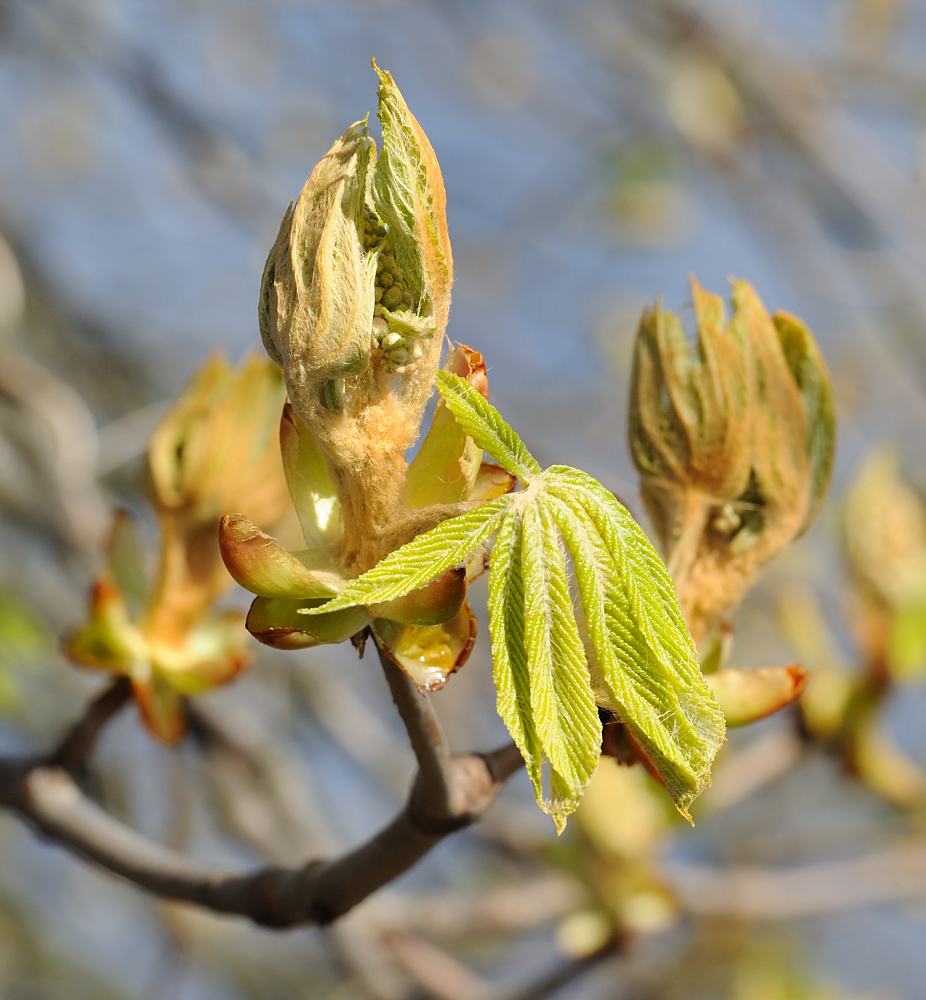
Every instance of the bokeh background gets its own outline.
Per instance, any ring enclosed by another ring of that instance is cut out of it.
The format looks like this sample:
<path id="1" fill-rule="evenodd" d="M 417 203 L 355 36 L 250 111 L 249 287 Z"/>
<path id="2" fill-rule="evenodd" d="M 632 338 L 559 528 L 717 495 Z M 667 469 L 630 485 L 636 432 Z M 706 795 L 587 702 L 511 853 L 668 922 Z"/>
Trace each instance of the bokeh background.
<path id="1" fill-rule="evenodd" d="M 781 626 L 782 595 L 816 594 L 844 658 L 852 663 L 851 614 L 839 552 L 839 499 L 870 449 L 889 442 L 909 480 L 922 479 L 926 370 L 926 4 L 919 0 L 469 0 L 157 0 L 7 0 L 0 10 L 0 747 L 16 750 L 48 744 L 100 682 L 67 666 L 56 651 L 60 633 L 79 619 L 113 504 L 143 511 L 138 491 L 146 439 L 168 402 L 217 345 L 234 358 L 258 347 L 256 308 L 260 271 L 285 207 L 335 136 L 376 104 L 370 56 L 392 71 L 441 158 L 457 269 L 450 335 L 486 353 L 494 401 L 541 459 L 583 466 L 635 506 L 636 482 L 624 444 L 632 332 L 644 302 L 685 308 L 689 275 L 720 291 L 730 275 L 749 278 L 770 307 L 796 311 L 815 330 L 833 373 L 841 422 L 833 501 L 812 532 L 770 568 L 738 617 L 737 662 L 784 663 L 796 655 Z M 153 901 L 39 842 L 13 819 L 0 816 L 0 995 L 10 1000 L 543 996 L 598 998 L 921 997 L 925 975 L 922 856 L 885 893 L 855 894 L 805 913 L 694 915 L 667 924 L 641 917 L 641 940 L 621 955 L 577 964 L 594 929 L 579 833 L 556 842 L 520 776 L 481 829 L 456 837 L 334 930 L 274 934 Z M 153 836 L 218 864 L 252 863 L 259 852 L 289 862 L 359 840 L 395 811 L 413 767 L 376 665 L 340 649 L 261 657 L 243 680 L 210 699 L 270 772 L 208 758 L 190 741 L 171 753 L 155 746 L 128 712 L 108 732 L 91 777 L 108 807 Z M 703 801 L 696 830 L 673 833 L 660 848 L 665 876 L 699 865 L 824 865 L 874 852 L 888 867 L 893 844 L 915 841 L 922 813 L 890 806 L 850 780 L 821 752 L 776 770 L 774 757 L 792 720 L 772 719 L 733 740 L 726 802 Z M 463 750 L 499 741 L 484 634 L 469 665 L 435 700 L 452 742 Z M 926 764 L 925 693 L 914 682 L 888 703 L 885 723 L 909 756 Z M 747 787 L 764 766 L 777 774 L 752 795 Z M 615 810 L 614 828 L 637 821 Z"/>

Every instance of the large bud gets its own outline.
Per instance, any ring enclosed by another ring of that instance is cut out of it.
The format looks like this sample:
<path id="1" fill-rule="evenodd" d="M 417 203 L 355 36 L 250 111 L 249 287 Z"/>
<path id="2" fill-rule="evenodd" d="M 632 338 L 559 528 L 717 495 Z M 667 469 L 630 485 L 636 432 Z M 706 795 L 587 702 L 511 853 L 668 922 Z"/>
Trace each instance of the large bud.
<path id="1" fill-rule="evenodd" d="M 784 312 L 771 317 L 748 282 L 733 282 L 733 314 L 728 323 L 722 300 L 692 283 L 698 342 L 690 344 L 677 317 L 658 308 L 644 313 L 636 343 L 629 421 L 631 451 L 641 477 L 642 495 L 656 527 L 693 634 L 700 637 L 734 607 L 751 584 L 760 568 L 811 523 L 825 494 L 831 471 L 834 442 L 834 413 L 828 375 L 813 338 L 801 321 Z"/>
<path id="2" fill-rule="evenodd" d="M 271 527 L 283 516 L 289 505 L 286 483 L 275 433 L 285 396 L 278 370 L 265 358 L 252 356 L 236 369 L 217 354 L 198 371 L 191 383 L 154 431 L 148 450 L 149 495 L 161 529 L 161 563 L 148 618 L 149 631 L 180 643 L 208 606 L 230 583 L 215 542 L 220 518 L 227 509 L 248 509 L 260 526 Z"/>
<path id="3" fill-rule="evenodd" d="M 212 532 L 227 509 L 247 507 L 261 525 L 273 525 L 287 509 L 287 492 L 281 459 L 276 447 L 276 428 L 285 395 L 277 369 L 264 358 L 251 356 L 236 369 L 217 353 L 198 370 L 188 387 L 153 432 L 148 451 L 149 486 L 152 504 L 161 519 L 172 516 L 186 520 L 194 530 L 203 524 Z"/>
<path id="4" fill-rule="evenodd" d="M 259 310 L 262 338 L 271 357 L 281 366 L 296 414 L 317 439 L 333 471 L 350 536 L 363 541 L 364 553 L 349 553 L 346 558 L 356 569 L 378 556 L 376 539 L 385 536 L 400 515 L 406 451 L 415 441 L 439 363 L 449 311 L 453 264 L 445 216 L 445 190 L 434 150 L 391 77 L 373 64 L 379 78 L 378 114 L 382 129 L 382 151 L 378 158 L 365 120 L 351 126 L 312 172 L 295 204 L 287 212 L 264 271 Z"/>

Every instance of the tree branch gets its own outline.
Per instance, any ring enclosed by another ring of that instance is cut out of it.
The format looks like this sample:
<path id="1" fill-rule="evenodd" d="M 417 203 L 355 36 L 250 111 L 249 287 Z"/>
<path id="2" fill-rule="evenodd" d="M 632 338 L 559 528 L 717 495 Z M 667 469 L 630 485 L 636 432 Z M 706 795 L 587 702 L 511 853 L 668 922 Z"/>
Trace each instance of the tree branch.
<path id="1" fill-rule="evenodd" d="M 55 749 L 48 756 L 45 761 L 47 765 L 60 768 L 70 773 L 81 767 L 92 752 L 102 731 L 109 722 L 129 702 L 132 692 L 131 683 L 127 677 L 120 677 L 93 699 L 89 704 L 83 716 L 71 727 Z"/>
<path id="2" fill-rule="evenodd" d="M 679 864 L 670 866 L 668 878 L 684 907 L 692 915 L 740 919 L 787 920 L 845 910 L 922 899 L 926 893 L 926 850 L 921 843 L 910 842 L 850 859 L 776 868 L 746 866 L 726 867 Z"/>
<path id="3" fill-rule="evenodd" d="M 51 756 L 0 760 L 0 805 L 13 811 L 44 836 L 156 896 L 195 904 L 214 911 L 243 916 L 258 924 L 277 928 L 329 923 L 413 866 L 449 833 L 473 823 L 489 808 L 505 780 L 521 766 L 520 754 L 512 744 L 486 754 L 449 755 L 441 742 L 429 749 L 420 739 L 419 725 L 424 725 L 431 710 L 410 700 L 410 691 L 399 688 L 407 711 L 417 706 L 408 723 L 417 734 L 415 748 L 423 765 L 405 807 L 384 829 L 348 853 L 329 861 L 310 861 L 294 868 L 266 867 L 243 873 L 216 870 L 159 845 L 110 816 L 83 793 L 66 768 L 82 762 L 106 721 L 124 704 L 126 693 L 118 683 L 91 703 L 85 715 Z M 434 801 L 435 775 L 440 779 L 443 797 Z"/>
<path id="4" fill-rule="evenodd" d="M 428 698 L 377 643 L 377 652 L 393 700 L 404 725 L 418 765 L 417 796 L 427 810 L 436 816 L 452 811 L 451 800 L 453 789 L 450 754 L 438 719 Z"/>
<path id="5" fill-rule="evenodd" d="M 407 807 L 420 829 L 443 835 L 471 823 L 481 812 L 481 772 L 486 771 L 494 783 L 501 783 L 521 767 L 522 757 L 514 744 L 508 744 L 493 752 L 465 757 L 451 755 L 447 746 L 440 725 L 427 694 L 421 692 L 411 679 L 394 663 L 388 654 L 377 646 L 380 661 L 395 704 L 406 729 L 419 769 Z"/>

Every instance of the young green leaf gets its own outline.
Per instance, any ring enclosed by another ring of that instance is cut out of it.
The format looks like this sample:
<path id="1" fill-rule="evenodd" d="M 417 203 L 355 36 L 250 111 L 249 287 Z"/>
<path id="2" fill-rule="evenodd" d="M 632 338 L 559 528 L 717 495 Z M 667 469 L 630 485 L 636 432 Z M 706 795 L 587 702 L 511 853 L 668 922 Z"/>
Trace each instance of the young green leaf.
<path id="1" fill-rule="evenodd" d="M 811 333 L 801 320 L 787 312 L 777 312 L 773 318 L 785 358 L 800 391 L 804 409 L 806 429 L 806 445 L 812 471 L 811 503 L 804 522 L 805 531 L 819 511 L 829 486 L 835 451 L 835 407 L 830 379 L 821 353 Z"/>
<path id="2" fill-rule="evenodd" d="M 318 607 L 303 609 L 302 614 L 317 615 L 355 606 L 379 604 L 401 597 L 434 580 L 451 567 L 463 565 L 476 548 L 496 533 L 502 515 L 511 499 L 510 494 L 442 522 L 391 553 L 370 570 L 350 582 L 336 598 Z"/>
<path id="3" fill-rule="evenodd" d="M 524 617 L 524 645 L 527 653 L 531 712 L 542 750 L 551 767 L 551 801 L 543 807 L 551 813 L 559 830 L 564 829 L 566 817 L 573 812 L 597 765 L 601 743 L 601 729 L 584 649 L 572 605 L 562 543 L 543 499 L 524 505 L 521 544 L 521 566 L 525 594 Z"/>
<path id="4" fill-rule="evenodd" d="M 595 702 L 617 713 L 683 813 L 709 780 L 710 765 L 724 737 L 724 720 L 701 674 L 694 645 L 681 613 L 675 588 L 662 561 L 630 514 L 603 485 L 579 470 L 557 465 L 542 472 L 519 438 L 474 388 L 452 375 L 440 373 L 439 386 L 449 408 L 469 436 L 530 486 L 520 493 L 504 496 L 446 521 L 399 548 L 325 604 L 302 612 L 311 615 L 393 600 L 431 581 L 498 534 L 490 562 L 488 607 L 498 711 L 522 755 L 539 803 L 561 831 L 595 770 L 600 752 L 601 729 Z M 574 569 L 585 632 L 577 621 L 566 562 L 567 549 Z"/>
<path id="5" fill-rule="evenodd" d="M 556 524 L 562 533 L 574 565 L 589 642 L 593 652 L 592 677 L 600 703 L 616 712 L 659 774 L 681 813 L 687 817 L 688 806 L 709 781 L 711 763 L 724 738 L 724 720 L 699 669 L 696 650 L 683 620 L 674 587 L 661 560 L 638 525 L 611 493 L 585 473 L 565 467 L 553 467 L 544 474 Z"/>
<path id="6" fill-rule="evenodd" d="M 488 605 L 489 625 L 492 644 L 493 676 L 497 697 L 497 710 L 522 755 L 539 804 L 543 802 L 542 749 L 535 725 L 531 703 L 529 666 L 525 642 L 525 598 L 521 557 L 521 515 L 516 507 L 505 513 L 491 555 L 488 589 Z"/>
<path id="7" fill-rule="evenodd" d="M 526 484 L 536 475 L 541 472 L 541 468 L 519 437 L 482 395 L 473 389 L 465 380 L 450 372 L 440 371 L 437 375 L 437 386 L 447 406 L 468 436 L 487 452 L 505 469 Z"/>

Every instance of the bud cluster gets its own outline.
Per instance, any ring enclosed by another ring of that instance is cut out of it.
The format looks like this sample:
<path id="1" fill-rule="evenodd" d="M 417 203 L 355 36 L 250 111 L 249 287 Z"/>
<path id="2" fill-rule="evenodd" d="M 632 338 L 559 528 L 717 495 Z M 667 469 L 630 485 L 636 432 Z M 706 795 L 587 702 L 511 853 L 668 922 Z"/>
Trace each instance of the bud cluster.
<path id="1" fill-rule="evenodd" d="M 378 250 L 374 292 L 373 346 L 382 358 L 386 371 L 400 375 L 407 373 L 411 363 L 421 360 L 423 353 L 420 341 L 423 332 L 414 325 L 402 323 L 399 317 L 394 314 L 400 310 L 416 315 L 419 305 L 395 256 L 394 246 L 387 229 L 377 218 L 374 212 L 368 208 L 365 213 L 363 241 L 367 251 Z M 426 337 L 430 331 L 423 331 Z"/>
<path id="2" fill-rule="evenodd" d="M 392 254 L 388 250 L 385 246 L 378 260 L 376 282 L 374 288 L 374 298 L 377 304 L 374 308 L 374 315 L 384 316 L 387 310 L 395 310 L 403 306 L 407 309 L 411 309 L 413 302 L 412 293 L 407 289 L 403 276 Z"/>

